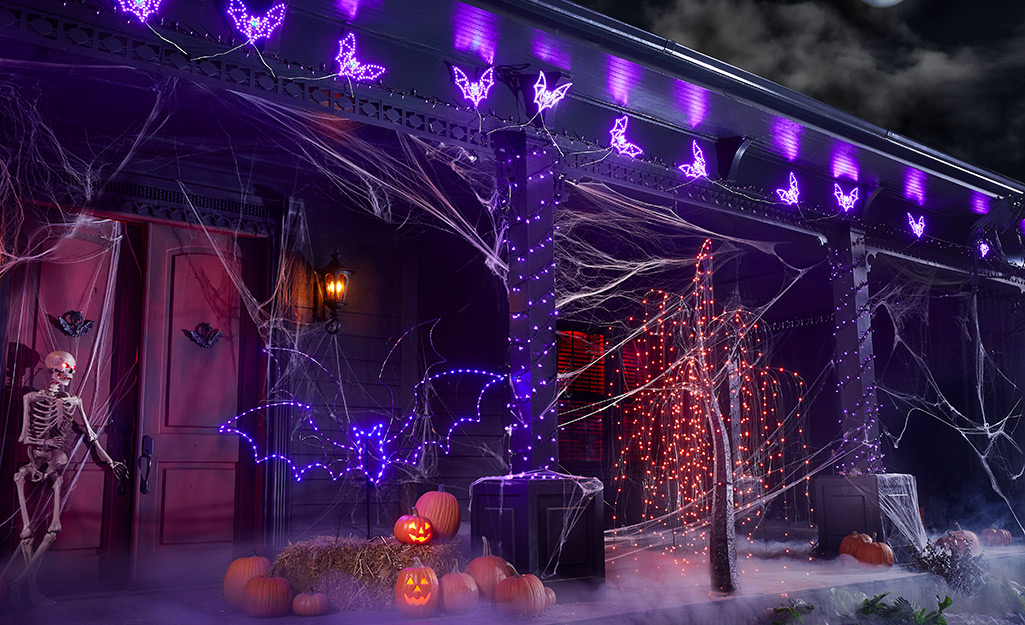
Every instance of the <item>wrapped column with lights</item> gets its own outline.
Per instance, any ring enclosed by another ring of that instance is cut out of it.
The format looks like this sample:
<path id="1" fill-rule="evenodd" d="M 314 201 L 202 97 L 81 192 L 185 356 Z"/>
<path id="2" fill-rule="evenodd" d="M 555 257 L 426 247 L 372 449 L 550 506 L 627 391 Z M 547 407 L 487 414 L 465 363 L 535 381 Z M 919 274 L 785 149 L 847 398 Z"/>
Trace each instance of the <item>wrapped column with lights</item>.
<path id="1" fill-rule="evenodd" d="M 845 451 L 850 451 L 843 469 L 857 468 L 860 472 L 877 471 L 882 469 L 879 454 L 879 430 L 871 320 L 871 311 L 869 305 L 869 266 L 864 232 L 856 228 L 844 228 L 833 243 L 832 276 L 835 309 L 836 343 L 834 360 L 839 379 L 839 391 L 841 410 L 840 424 L 844 433 Z"/>
<path id="2" fill-rule="evenodd" d="M 513 473 L 556 467 L 558 451 L 556 401 L 557 388 L 556 317 L 554 285 L 554 211 L 556 199 L 556 182 L 550 170 L 556 156 L 547 152 L 544 146 L 529 144 L 524 132 L 496 133 L 494 141 L 498 157 L 499 177 L 509 192 L 508 205 L 509 224 L 508 245 L 509 268 L 508 283 L 510 318 L 509 342 L 512 391 L 511 395 L 510 460 Z"/>

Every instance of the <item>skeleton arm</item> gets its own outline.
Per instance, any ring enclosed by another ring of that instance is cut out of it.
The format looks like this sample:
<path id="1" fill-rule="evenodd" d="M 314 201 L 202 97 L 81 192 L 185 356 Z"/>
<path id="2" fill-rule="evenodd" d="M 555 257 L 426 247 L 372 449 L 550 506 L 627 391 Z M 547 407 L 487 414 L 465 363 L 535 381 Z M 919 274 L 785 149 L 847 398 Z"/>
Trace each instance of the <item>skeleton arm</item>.
<path id="1" fill-rule="evenodd" d="M 31 405 L 38 393 L 35 390 L 24 394 L 23 399 L 23 418 L 21 431 L 18 438 L 18 442 L 22 444 L 29 444 L 30 434 Z"/>
<path id="2" fill-rule="evenodd" d="M 87 418 L 80 398 L 74 397 L 73 399 L 77 413 L 84 428 L 88 444 L 92 446 L 100 457 L 102 461 L 109 465 L 118 479 L 122 479 L 128 476 L 127 466 L 121 462 L 114 461 L 100 443 L 97 435 L 91 427 Z"/>

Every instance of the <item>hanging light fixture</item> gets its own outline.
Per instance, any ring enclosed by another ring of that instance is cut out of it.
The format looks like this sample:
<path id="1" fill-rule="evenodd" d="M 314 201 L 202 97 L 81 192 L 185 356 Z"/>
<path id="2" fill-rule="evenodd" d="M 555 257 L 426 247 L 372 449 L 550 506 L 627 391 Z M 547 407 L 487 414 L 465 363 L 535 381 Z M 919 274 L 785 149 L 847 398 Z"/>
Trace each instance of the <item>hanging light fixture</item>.
<path id="1" fill-rule="evenodd" d="M 335 250 L 329 263 L 323 268 L 318 271 L 318 276 L 321 282 L 323 303 L 331 312 L 325 328 L 328 333 L 333 334 L 337 332 L 339 328 L 338 316 L 341 309 L 345 304 L 349 289 L 349 283 L 352 271 L 343 267 L 339 258 L 339 252 Z"/>

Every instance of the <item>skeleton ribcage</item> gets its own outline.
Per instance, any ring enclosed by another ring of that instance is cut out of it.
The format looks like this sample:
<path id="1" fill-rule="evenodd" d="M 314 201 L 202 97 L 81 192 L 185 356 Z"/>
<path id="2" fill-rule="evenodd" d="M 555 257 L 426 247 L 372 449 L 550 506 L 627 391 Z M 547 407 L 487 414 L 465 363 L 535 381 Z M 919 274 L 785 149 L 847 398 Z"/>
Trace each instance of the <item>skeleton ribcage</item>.
<path id="1" fill-rule="evenodd" d="M 73 419 L 73 405 L 59 398 L 43 396 L 38 398 L 31 406 L 29 426 L 28 431 L 31 442 L 39 443 L 51 439 L 52 444 L 57 447 L 62 447 Z"/>

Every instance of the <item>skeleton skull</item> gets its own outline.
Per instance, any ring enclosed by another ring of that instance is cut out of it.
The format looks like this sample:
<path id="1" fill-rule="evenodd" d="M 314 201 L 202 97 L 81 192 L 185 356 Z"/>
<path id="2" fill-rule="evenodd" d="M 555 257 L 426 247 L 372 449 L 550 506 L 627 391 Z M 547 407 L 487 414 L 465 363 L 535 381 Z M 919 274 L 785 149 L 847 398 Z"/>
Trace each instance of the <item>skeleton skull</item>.
<path id="1" fill-rule="evenodd" d="M 76 366 L 76 360 L 70 353 L 58 350 L 48 354 L 45 359 L 45 364 L 47 368 L 51 370 L 53 383 L 66 386 L 72 381 Z"/>

